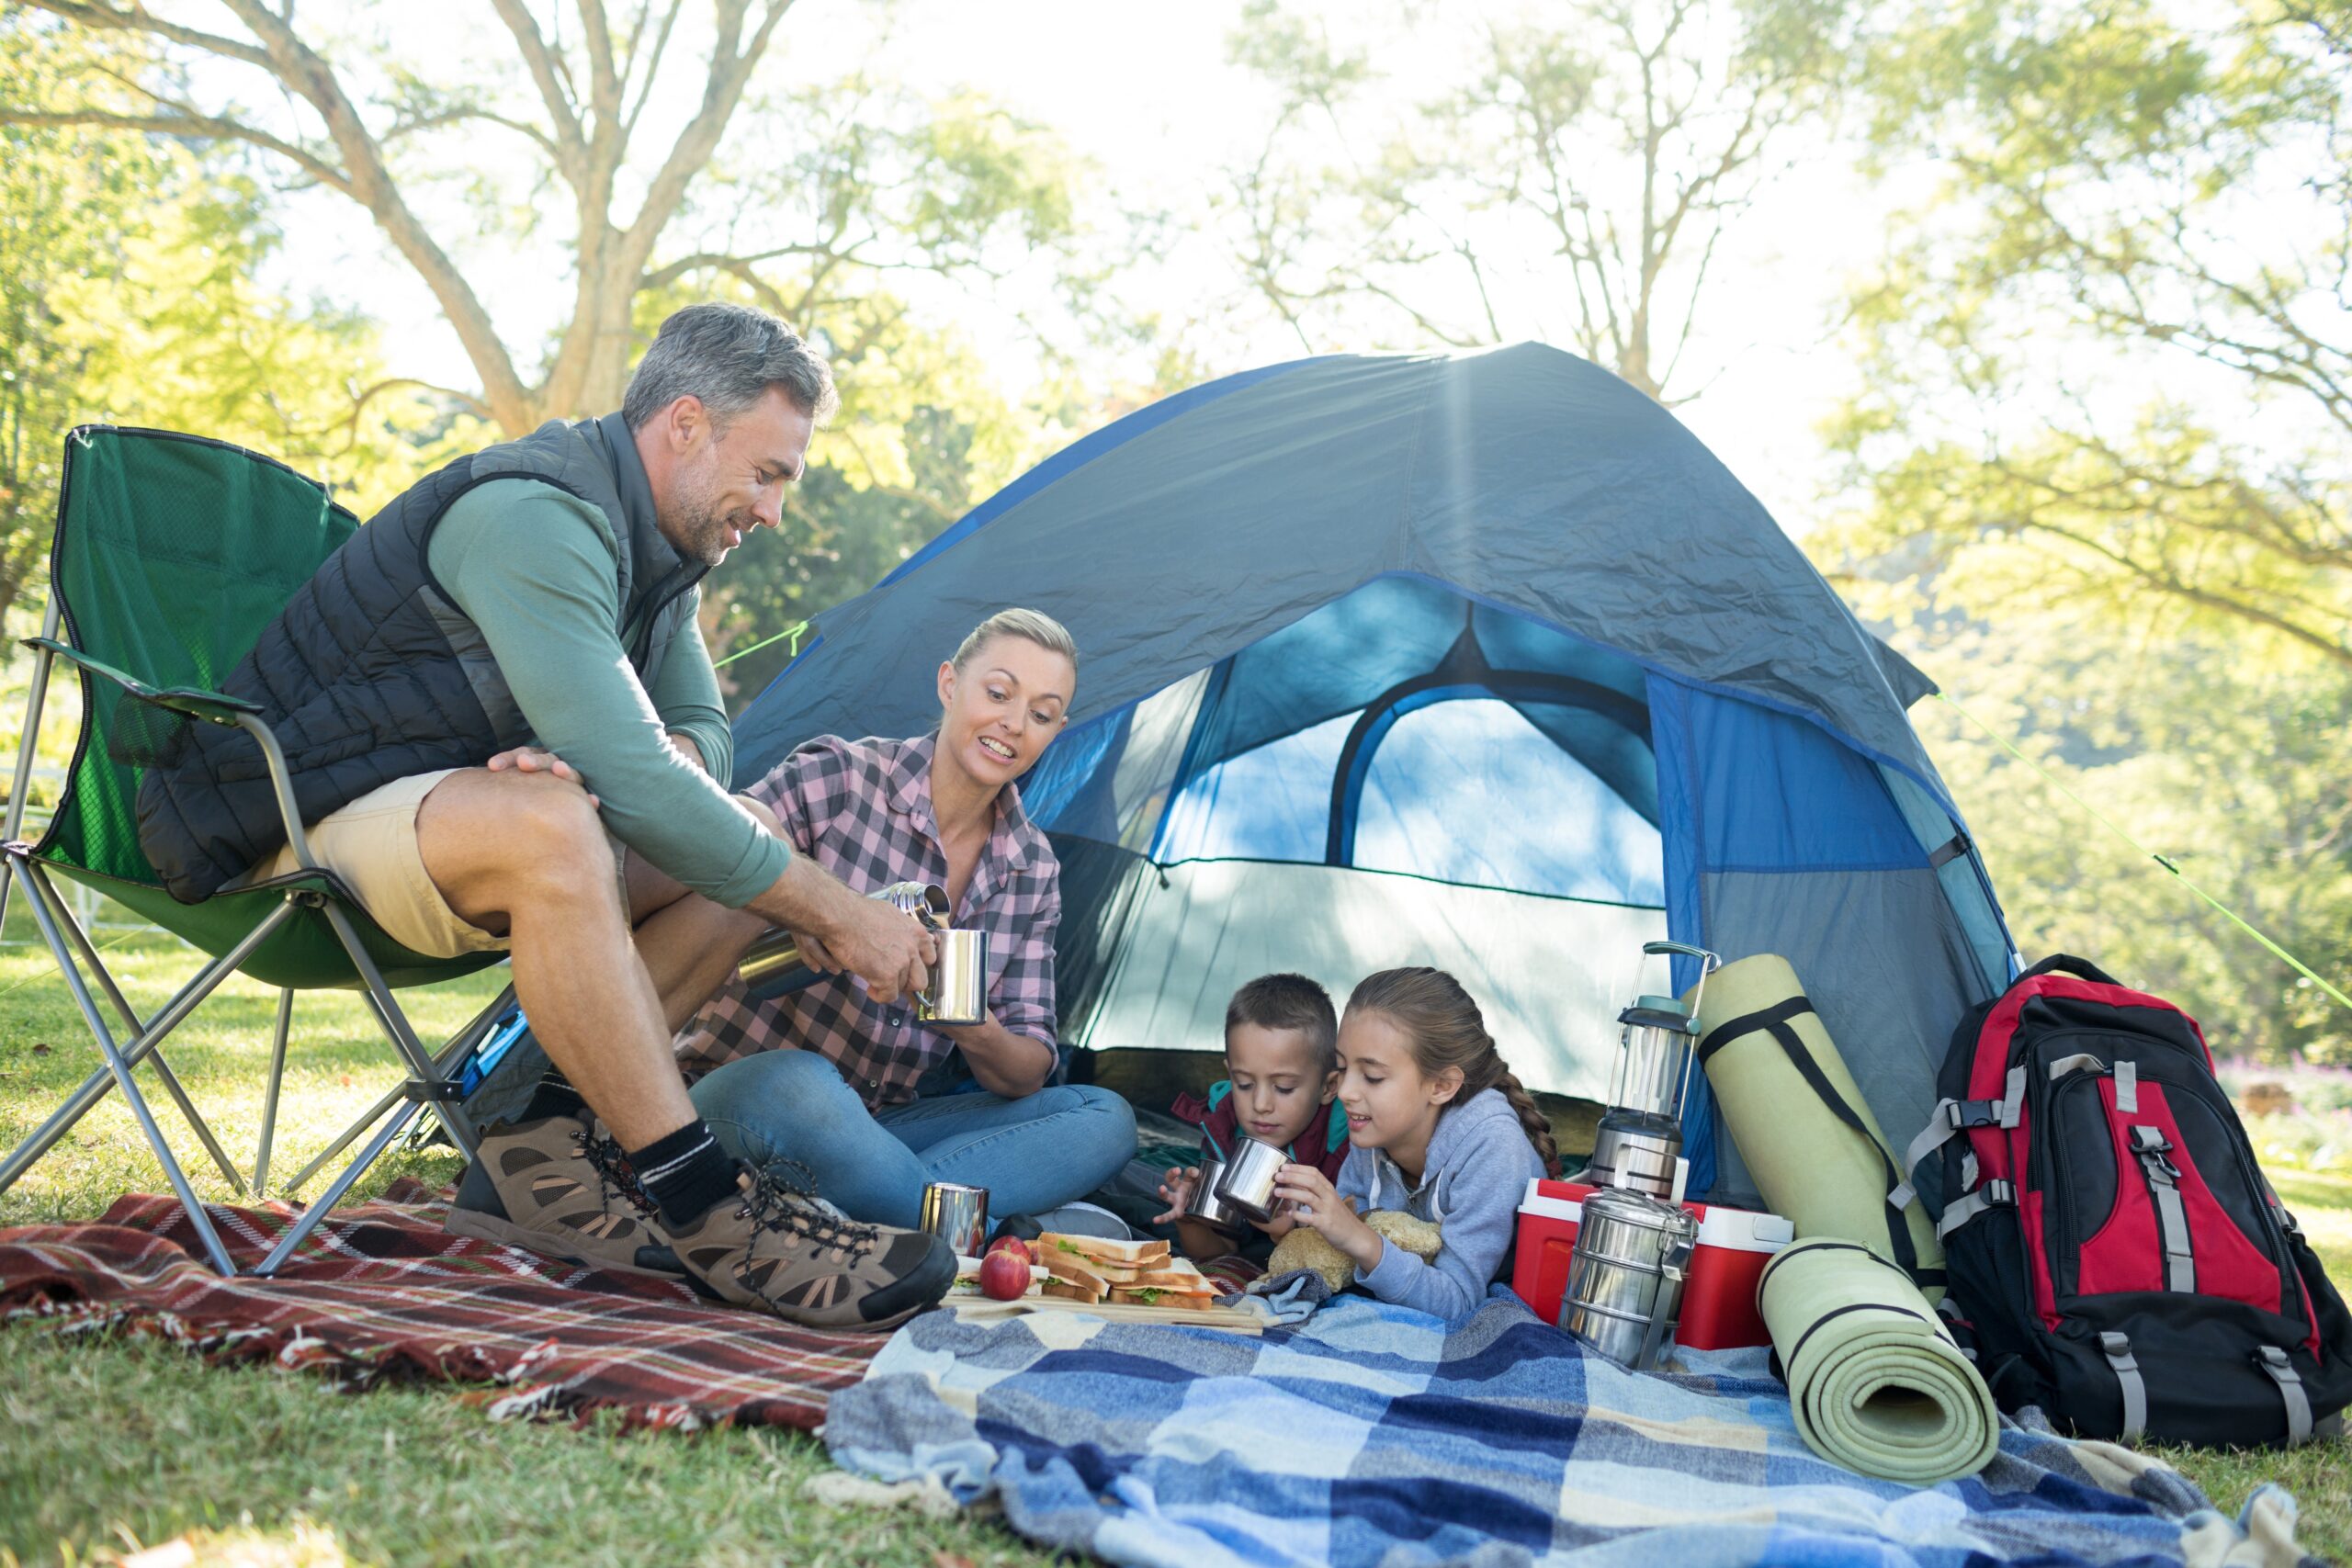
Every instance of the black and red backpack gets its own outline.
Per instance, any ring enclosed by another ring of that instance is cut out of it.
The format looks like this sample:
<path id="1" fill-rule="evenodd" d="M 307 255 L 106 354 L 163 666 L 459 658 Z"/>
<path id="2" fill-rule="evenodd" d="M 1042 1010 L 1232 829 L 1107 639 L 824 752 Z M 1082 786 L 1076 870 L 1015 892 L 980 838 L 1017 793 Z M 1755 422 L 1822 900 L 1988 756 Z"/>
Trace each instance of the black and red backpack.
<path id="1" fill-rule="evenodd" d="M 2039 1404 L 2055 1424 L 2086 1436 L 2247 1446 L 2303 1441 L 2352 1400 L 2352 1317 L 2259 1168 L 2196 1022 L 2168 1001 L 2124 987 L 2087 962 L 2064 955 L 2048 958 L 1962 1021 L 1939 1078 L 1936 1113 L 1907 1155 L 1914 1182 L 1930 1155 L 1940 1158 L 1941 1220 L 1950 1287 L 1943 1308 L 2005 1410 Z"/>

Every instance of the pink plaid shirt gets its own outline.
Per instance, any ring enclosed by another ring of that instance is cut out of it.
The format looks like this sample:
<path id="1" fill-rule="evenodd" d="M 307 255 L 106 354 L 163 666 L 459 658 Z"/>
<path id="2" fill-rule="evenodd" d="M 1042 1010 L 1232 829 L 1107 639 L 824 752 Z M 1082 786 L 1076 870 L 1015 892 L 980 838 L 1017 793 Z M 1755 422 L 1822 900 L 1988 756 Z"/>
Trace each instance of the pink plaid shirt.
<path id="1" fill-rule="evenodd" d="M 827 735 L 807 742 L 745 793 L 775 809 L 795 846 L 856 891 L 872 892 L 903 880 L 945 886 L 949 873 L 933 813 L 929 779 L 935 738 L 843 739 Z M 953 1039 L 917 1021 L 910 1001 L 882 1007 L 848 976 L 833 976 L 769 1001 L 752 1000 L 739 974 L 680 1032 L 675 1043 L 680 1065 L 690 1077 L 762 1050 L 790 1046 L 817 1051 L 833 1062 L 872 1110 L 910 1101 L 923 1073 L 956 1047 Z M 1028 820 L 1012 784 L 998 797 L 997 818 L 952 924 L 988 931 L 988 997 L 991 1014 L 1007 1029 L 1055 1047 L 1054 944 L 1060 914 L 1057 863 L 1046 835 Z"/>

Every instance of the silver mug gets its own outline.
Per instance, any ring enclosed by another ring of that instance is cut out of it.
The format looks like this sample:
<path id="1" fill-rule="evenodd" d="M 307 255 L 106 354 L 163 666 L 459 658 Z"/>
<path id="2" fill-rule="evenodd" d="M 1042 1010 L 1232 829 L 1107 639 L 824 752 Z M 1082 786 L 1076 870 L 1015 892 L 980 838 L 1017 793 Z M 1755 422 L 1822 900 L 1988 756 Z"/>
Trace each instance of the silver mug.
<path id="1" fill-rule="evenodd" d="M 944 1182 L 927 1183 L 922 1195 L 919 1229 L 947 1243 L 960 1258 L 979 1258 L 986 1244 L 989 1226 L 989 1189 Z"/>
<path id="2" fill-rule="evenodd" d="M 988 932 L 981 930 L 948 930 L 936 932 L 938 951 L 929 987 L 917 993 L 917 1016 L 922 1021 L 955 1025 L 978 1024 L 985 1021 L 987 1010 Z"/>
<path id="3" fill-rule="evenodd" d="M 1289 1160 L 1287 1152 L 1254 1138 L 1243 1138 L 1228 1157 L 1214 1190 L 1215 1195 L 1230 1213 L 1259 1224 L 1268 1223 L 1278 1210 L 1274 1191 L 1276 1175 Z"/>
<path id="4" fill-rule="evenodd" d="M 1225 1162 L 1204 1145 L 1200 1159 L 1199 1174 L 1181 1217 L 1199 1221 L 1220 1230 L 1230 1232 L 1240 1230 L 1239 1219 L 1218 1194 L 1217 1188 L 1225 1170 Z"/>

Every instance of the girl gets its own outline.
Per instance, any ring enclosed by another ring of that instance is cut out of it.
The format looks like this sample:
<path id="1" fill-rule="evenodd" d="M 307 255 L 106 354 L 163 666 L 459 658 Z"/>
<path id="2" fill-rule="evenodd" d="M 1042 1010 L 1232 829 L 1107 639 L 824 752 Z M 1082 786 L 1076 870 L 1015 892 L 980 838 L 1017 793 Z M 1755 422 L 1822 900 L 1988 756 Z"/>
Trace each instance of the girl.
<path id="1" fill-rule="evenodd" d="M 1421 966 L 1380 972 L 1363 980 L 1350 998 L 1339 1032 L 1340 1100 L 1346 1113 L 1351 1148 L 1336 1184 L 1311 1165 L 1286 1164 L 1277 1179 L 1277 1191 L 1295 1203 L 1296 1223 L 1310 1225 L 1352 1260 L 1355 1280 L 1380 1299 L 1454 1320 L 1481 1305 L 1513 1245 L 1517 1209 L 1531 1177 L 1550 1174 L 1557 1156 L 1546 1119 L 1499 1056 L 1475 1002 L 1451 975 Z M 1377 1235 L 1360 1214 L 1380 1210 L 1400 1210 L 1442 1226 L 1442 1248 L 1428 1264 Z"/>

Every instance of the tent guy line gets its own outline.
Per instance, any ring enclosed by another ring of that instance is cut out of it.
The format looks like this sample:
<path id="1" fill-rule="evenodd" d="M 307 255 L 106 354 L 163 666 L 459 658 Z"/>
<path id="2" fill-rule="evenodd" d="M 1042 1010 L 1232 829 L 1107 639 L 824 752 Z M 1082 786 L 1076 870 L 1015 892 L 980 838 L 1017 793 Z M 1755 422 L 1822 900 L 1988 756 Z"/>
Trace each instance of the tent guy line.
<path id="1" fill-rule="evenodd" d="M 2352 998 L 2291 953 L 2226 906 L 2184 873 L 2174 860 L 2145 846 L 2105 814 L 2096 808 L 2046 768 L 1961 705 L 1947 693 L 1939 690 L 1934 694 L 2054 787 L 2129 847 L 2150 859 L 2203 901 L 2258 942 L 2267 950 L 2319 987 L 2347 1010 L 2352 1010 Z"/>

